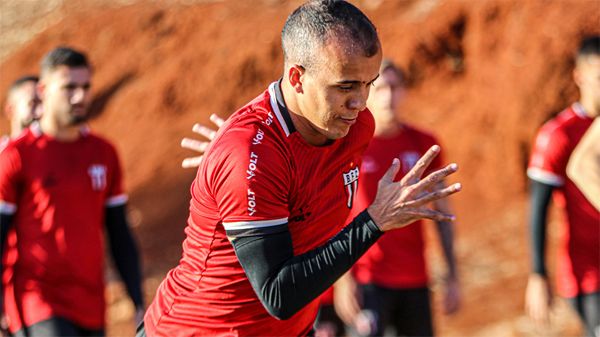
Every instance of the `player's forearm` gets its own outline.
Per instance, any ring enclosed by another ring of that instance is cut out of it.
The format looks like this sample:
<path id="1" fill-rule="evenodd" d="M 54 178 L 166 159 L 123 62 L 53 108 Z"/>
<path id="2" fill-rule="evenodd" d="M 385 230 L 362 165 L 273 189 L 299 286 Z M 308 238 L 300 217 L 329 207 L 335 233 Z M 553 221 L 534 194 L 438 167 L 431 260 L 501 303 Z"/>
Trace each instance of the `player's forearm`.
<path id="1" fill-rule="evenodd" d="M 9 229 L 12 224 L 12 220 L 13 216 L 9 214 L 0 213 L 0 275 L 4 274 L 3 258 L 7 240 Z M 0 298 L 4 298 L 3 295 L 4 295 L 3 284 L 2 280 L 0 278 Z M 2 316 L 4 309 L 4 303 L 0 303 L 0 316 Z"/>
<path id="2" fill-rule="evenodd" d="M 445 260 L 448 268 L 448 276 L 452 279 L 456 279 L 457 275 L 455 254 L 454 249 L 454 224 L 449 221 L 436 221 L 436 225 Z M 448 199 L 439 199 L 434 202 L 434 207 L 437 211 L 448 214 L 453 214 Z M 444 182 L 440 182 L 437 187 L 441 189 L 445 187 Z"/>
<path id="3" fill-rule="evenodd" d="M 287 229 L 278 233 L 256 237 L 243 237 L 234 239 L 233 244 L 239 260 L 260 300 L 270 314 L 279 319 L 286 319 L 292 316 L 316 298 L 329 287 L 352 266 L 359 257 L 383 234 L 365 210 L 338 234 L 322 246 L 301 255 L 294 256 L 291 235 Z"/>
<path id="4" fill-rule="evenodd" d="M 545 255 L 546 239 L 546 229 L 547 211 L 552 193 L 553 186 L 532 180 L 530 187 L 530 203 L 531 207 L 530 212 L 530 229 L 532 256 L 532 272 L 546 277 Z"/>
<path id="5" fill-rule="evenodd" d="M 454 251 L 454 238 L 453 223 L 448 221 L 436 221 L 437 228 L 441 243 L 444 256 L 448 269 L 448 276 L 452 279 L 457 279 L 456 262 Z"/>
<path id="6" fill-rule="evenodd" d="M 141 275 L 141 270 L 137 246 L 127 223 L 126 212 L 125 206 L 110 207 L 106 209 L 106 227 L 112 256 L 118 271 L 134 304 L 139 308 L 143 308 L 143 301 Z"/>

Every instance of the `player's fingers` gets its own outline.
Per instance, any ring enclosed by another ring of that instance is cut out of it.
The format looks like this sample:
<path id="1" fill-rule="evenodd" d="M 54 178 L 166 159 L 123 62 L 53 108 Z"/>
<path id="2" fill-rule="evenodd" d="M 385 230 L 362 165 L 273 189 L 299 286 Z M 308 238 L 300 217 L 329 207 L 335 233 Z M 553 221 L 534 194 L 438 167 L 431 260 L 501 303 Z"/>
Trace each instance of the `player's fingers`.
<path id="1" fill-rule="evenodd" d="M 380 180 L 380 182 L 388 183 L 392 183 L 400 168 L 400 162 L 398 158 L 394 158 L 392 163 L 391 165 L 384 175 Z"/>
<path id="2" fill-rule="evenodd" d="M 458 170 L 458 166 L 456 163 L 452 163 L 441 169 L 433 172 L 428 175 L 413 186 L 418 191 L 426 190 L 436 185 L 450 175 L 454 173 Z"/>
<path id="3" fill-rule="evenodd" d="M 205 152 L 209 144 L 209 142 L 200 141 L 193 139 L 188 138 L 184 138 L 181 142 L 181 147 L 199 152 L 203 153 L 204 152 Z"/>
<path id="4" fill-rule="evenodd" d="M 419 198 L 408 202 L 403 202 L 403 205 L 409 207 L 416 207 L 424 205 L 428 203 L 439 199 L 444 198 L 461 190 L 462 186 L 459 182 L 452 185 L 439 190 L 434 191 L 426 194 Z"/>
<path id="5" fill-rule="evenodd" d="M 187 158 L 182 161 L 182 167 L 185 168 L 195 168 L 199 166 L 202 160 L 203 156 L 197 156 L 199 157 Z"/>
<path id="6" fill-rule="evenodd" d="M 440 149 L 439 145 L 434 145 L 428 149 L 426 153 L 419 159 L 415 165 L 402 179 L 402 184 L 411 183 L 419 180 L 427 168 L 431 163 L 436 156 L 440 153 Z"/>
<path id="7" fill-rule="evenodd" d="M 195 132 L 205 137 L 210 140 L 214 139 L 216 132 L 213 130 L 200 124 L 194 124 L 193 128 L 191 129 Z"/>
<path id="8" fill-rule="evenodd" d="M 423 208 L 421 209 L 418 208 L 410 210 L 405 210 L 403 213 L 406 215 L 412 215 L 416 220 L 421 219 L 428 219 L 436 221 L 453 221 L 457 218 L 454 215 L 445 213 L 439 211 Z"/>
<path id="9" fill-rule="evenodd" d="M 224 124 L 225 120 L 215 114 L 211 114 L 210 117 L 209 117 L 212 122 L 219 128 Z"/>

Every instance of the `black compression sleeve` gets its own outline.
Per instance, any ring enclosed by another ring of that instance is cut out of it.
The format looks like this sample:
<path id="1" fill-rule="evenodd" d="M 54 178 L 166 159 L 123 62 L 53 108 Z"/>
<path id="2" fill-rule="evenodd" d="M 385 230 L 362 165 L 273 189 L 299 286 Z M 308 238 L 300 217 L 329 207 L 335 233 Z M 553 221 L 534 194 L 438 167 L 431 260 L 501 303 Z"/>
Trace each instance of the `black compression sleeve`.
<path id="1" fill-rule="evenodd" d="M 534 273 L 546 276 L 545 257 L 546 235 L 547 212 L 554 186 L 531 180 L 530 189 L 530 202 L 531 206 L 530 221 L 530 229 L 532 253 L 532 270 Z"/>
<path id="2" fill-rule="evenodd" d="M 383 234 L 365 210 L 339 233 L 322 246 L 298 256 L 293 256 L 293 247 L 290 232 L 286 229 L 280 233 L 257 236 L 238 237 L 232 241 L 237 256 L 261 302 L 270 314 L 279 319 L 288 319 L 297 312 L 316 298 L 329 287 L 354 264 L 357 259 Z"/>
<path id="3" fill-rule="evenodd" d="M 143 299 L 141 285 L 141 271 L 137 246 L 127 223 L 125 204 L 121 206 L 111 207 L 106 207 L 106 226 L 110 247 L 111 253 L 117 269 L 122 279 L 125 284 L 129 295 L 137 308 L 143 308 Z"/>
<path id="4" fill-rule="evenodd" d="M 4 272 L 3 259 L 8 234 L 10 227 L 12 224 L 12 220 L 13 216 L 8 214 L 4 214 L 0 213 L 0 275 L 3 275 Z M 2 280 L 0 280 L 0 298 L 4 299 L 3 298 L 4 293 Z M 2 316 L 4 309 L 4 305 L 3 300 L 0 304 L 0 316 Z"/>

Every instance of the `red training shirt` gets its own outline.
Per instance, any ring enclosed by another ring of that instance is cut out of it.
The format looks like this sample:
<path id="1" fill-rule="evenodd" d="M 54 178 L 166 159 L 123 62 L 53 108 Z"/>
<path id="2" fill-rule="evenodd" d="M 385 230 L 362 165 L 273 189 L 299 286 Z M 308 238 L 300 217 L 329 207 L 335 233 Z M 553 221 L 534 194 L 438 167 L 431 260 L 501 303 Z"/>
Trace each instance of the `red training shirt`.
<path id="1" fill-rule="evenodd" d="M 409 226 L 386 233 L 359 259 L 353 268 L 353 273 L 358 283 L 363 284 L 371 283 L 388 288 L 414 288 L 427 286 L 428 276 L 424 252 L 425 247 L 423 234 L 422 221 L 418 221 Z M 399 158 L 401 162 L 401 169 L 397 176 L 397 180 L 401 179 L 416 163 L 419 158 L 423 156 L 430 147 L 439 143 L 433 136 L 410 126 L 404 124 L 398 134 L 389 138 L 379 137 L 374 137 L 365 152 L 361 169 L 361 179 L 355 204 L 351 214 L 351 218 L 373 202 L 375 197 L 379 181 L 391 165 L 394 158 Z M 425 173 L 439 169 L 442 165 L 442 157 L 439 153 Z"/>
<path id="2" fill-rule="evenodd" d="M 12 332 L 54 316 L 64 317 L 83 327 L 100 330 L 104 325 L 104 257 L 103 234 L 105 207 L 123 205 L 127 199 L 122 190 L 120 165 L 115 149 L 106 141 L 85 131 L 79 139 L 73 142 L 61 142 L 41 133 L 38 125 L 34 125 L 11 143 L 0 153 L 0 212 L 13 215 L 7 250 L 4 257 L 5 273 L 3 280 L 5 291 L 5 309 Z"/>

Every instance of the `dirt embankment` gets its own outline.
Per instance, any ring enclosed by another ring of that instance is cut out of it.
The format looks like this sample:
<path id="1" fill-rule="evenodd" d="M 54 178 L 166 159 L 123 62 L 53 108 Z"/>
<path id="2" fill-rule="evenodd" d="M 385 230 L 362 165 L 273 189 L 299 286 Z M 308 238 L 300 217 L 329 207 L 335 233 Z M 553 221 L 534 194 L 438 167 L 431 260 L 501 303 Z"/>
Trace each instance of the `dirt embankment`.
<path id="1" fill-rule="evenodd" d="M 571 56 L 582 34 L 599 32 L 600 9 L 597 1 L 449 1 L 423 0 L 419 1 L 359 1 L 379 28 L 386 55 L 406 67 L 411 85 L 401 116 L 408 121 L 436 132 L 445 148 L 447 159 L 460 163 L 461 171 L 455 178 L 464 184 L 464 191 L 452 201 L 459 215 L 457 249 L 464 296 L 464 310 L 450 319 L 435 312 L 439 335 L 534 335 L 538 332 L 522 317 L 522 299 L 527 272 L 525 178 L 524 171 L 535 131 L 542 122 L 578 98 L 571 77 Z M 278 35 L 286 17 L 299 2 L 239 1 L 158 3 L 100 8 L 95 1 L 93 6 L 62 7 L 63 18 L 19 48 L 0 65 L 0 92 L 4 92 L 10 82 L 23 73 L 36 72 L 38 61 L 45 52 L 61 43 L 87 50 L 94 65 L 94 111 L 100 114 L 92 123 L 94 129 L 115 142 L 123 158 L 136 229 L 144 254 L 147 296 L 149 301 L 167 269 L 177 263 L 186 218 L 190 183 L 195 173 L 178 167 L 186 153 L 177 144 L 196 121 L 206 122 L 210 112 L 226 116 L 279 77 L 283 66 Z M 110 287 L 109 335 L 131 334 L 129 319 L 131 312 L 118 285 Z M 566 335 L 579 331 L 562 305 L 552 330 L 540 333 Z M 443 269 L 437 249 L 430 250 L 434 289 L 438 290 Z M 7 131 L 7 124 L 2 120 L 1 131 Z"/>

